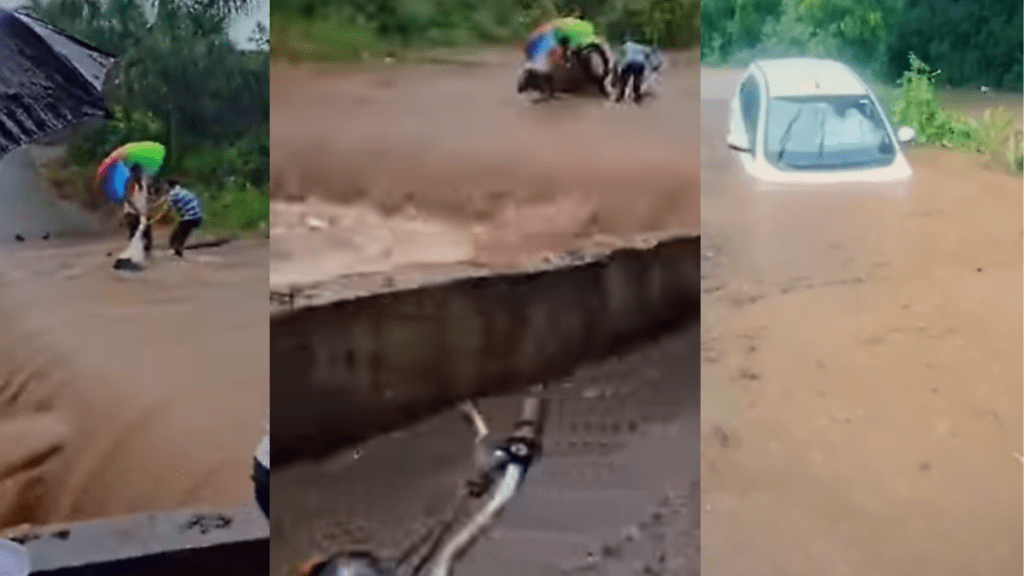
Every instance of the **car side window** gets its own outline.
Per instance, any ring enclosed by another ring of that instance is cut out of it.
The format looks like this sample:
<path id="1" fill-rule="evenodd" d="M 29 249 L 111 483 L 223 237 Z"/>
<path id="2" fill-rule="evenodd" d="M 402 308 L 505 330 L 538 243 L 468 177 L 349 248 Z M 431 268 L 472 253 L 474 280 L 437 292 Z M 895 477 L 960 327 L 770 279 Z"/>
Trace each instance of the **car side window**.
<path id="1" fill-rule="evenodd" d="M 761 95 L 759 85 L 753 76 L 748 76 L 741 85 L 740 92 L 740 103 L 744 125 L 751 143 L 755 141 L 759 115 Z"/>

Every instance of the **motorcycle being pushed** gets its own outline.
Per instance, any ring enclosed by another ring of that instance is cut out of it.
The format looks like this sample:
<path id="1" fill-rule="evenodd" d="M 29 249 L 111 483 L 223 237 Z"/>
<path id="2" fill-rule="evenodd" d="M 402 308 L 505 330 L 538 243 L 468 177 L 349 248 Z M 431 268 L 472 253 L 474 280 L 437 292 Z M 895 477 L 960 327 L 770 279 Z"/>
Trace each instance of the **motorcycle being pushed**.
<path id="1" fill-rule="evenodd" d="M 553 96 L 556 92 L 569 93 L 597 93 L 603 96 L 608 96 L 614 86 L 615 56 L 611 48 L 604 41 L 595 41 L 573 51 L 565 58 L 550 58 L 545 67 L 539 67 L 527 62 L 520 72 L 517 84 L 517 93 L 538 93 L 544 96 Z"/>

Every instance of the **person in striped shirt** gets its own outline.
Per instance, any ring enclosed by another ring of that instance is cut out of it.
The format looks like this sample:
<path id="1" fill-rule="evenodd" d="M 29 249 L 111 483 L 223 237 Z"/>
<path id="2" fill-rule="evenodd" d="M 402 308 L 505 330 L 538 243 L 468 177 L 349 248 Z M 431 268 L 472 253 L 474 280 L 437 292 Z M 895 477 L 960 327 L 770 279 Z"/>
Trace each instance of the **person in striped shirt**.
<path id="1" fill-rule="evenodd" d="M 184 246 L 190 234 L 202 224 L 203 216 L 200 201 L 194 193 L 182 187 L 178 180 L 168 180 L 166 184 L 167 192 L 164 201 L 178 213 L 179 219 L 178 223 L 171 234 L 169 243 L 174 254 L 179 257 L 183 257 Z"/>

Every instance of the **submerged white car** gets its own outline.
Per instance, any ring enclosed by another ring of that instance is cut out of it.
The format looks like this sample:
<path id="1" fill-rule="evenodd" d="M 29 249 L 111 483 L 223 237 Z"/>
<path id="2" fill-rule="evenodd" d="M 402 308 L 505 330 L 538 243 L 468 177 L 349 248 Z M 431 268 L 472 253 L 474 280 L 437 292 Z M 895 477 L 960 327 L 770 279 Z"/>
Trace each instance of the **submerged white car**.
<path id="1" fill-rule="evenodd" d="M 775 183 L 803 183 L 814 184 L 899 181 L 911 177 L 912 170 L 899 145 L 913 142 L 916 133 L 907 126 L 894 131 L 876 97 L 864 82 L 846 65 L 831 60 L 812 58 L 784 58 L 756 61 L 745 71 L 731 103 L 727 144 L 736 151 L 746 172 L 758 180 Z"/>

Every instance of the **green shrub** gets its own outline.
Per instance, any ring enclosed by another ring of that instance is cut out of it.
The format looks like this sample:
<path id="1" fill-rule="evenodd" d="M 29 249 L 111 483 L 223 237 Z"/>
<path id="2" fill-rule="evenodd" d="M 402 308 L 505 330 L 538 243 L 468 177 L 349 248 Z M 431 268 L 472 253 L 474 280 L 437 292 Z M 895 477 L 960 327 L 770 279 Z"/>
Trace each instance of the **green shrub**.
<path id="1" fill-rule="evenodd" d="M 1005 153 L 1005 160 L 1011 172 L 1018 175 L 1024 175 L 1024 132 L 1019 128 L 1011 133 L 1006 144 Z"/>
<path id="2" fill-rule="evenodd" d="M 990 160 L 1003 165 L 1012 173 L 1021 174 L 1024 169 L 1021 150 L 1022 142 L 1022 128 L 1004 108 L 986 109 L 980 121 L 947 111 L 940 106 L 936 93 L 936 79 L 941 72 L 932 69 L 911 52 L 909 56 L 910 68 L 904 73 L 892 98 L 891 111 L 895 123 L 912 127 L 917 133 L 917 141 L 923 144 L 955 149 L 982 154 Z"/>
<path id="3" fill-rule="evenodd" d="M 196 187 L 192 189 L 200 196 L 204 213 L 204 227 L 214 230 L 242 231 L 258 229 L 267 225 L 269 210 L 269 186 L 258 187 L 239 179 L 229 179 L 219 189 L 213 190 Z"/>
<path id="4" fill-rule="evenodd" d="M 358 61 L 371 56 L 379 56 L 388 50 L 387 45 L 370 30 L 341 22 L 330 18 L 304 19 L 286 14 L 276 15 L 271 19 L 271 53 L 273 57 L 295 60 L 326 61 Z"/>
<path id="5" fill-rule="evenodd" d="M 917 140 L 923 144 L 962 149 L 977 148 L 980 137 L 979 129 L 976 123 L 961 115 L 953 114 L 941 108 L 937 99 L 935 86 L 936 78 L 941 72 L 932 69 L 911 52 L 909 56 L 910 67 L 899 81 L 892 106 L 892 112 L 896 123 L 912 127 L 917 133 Z"/>

